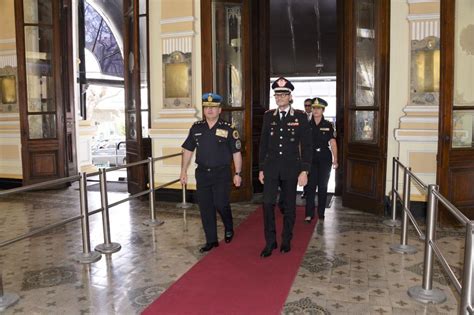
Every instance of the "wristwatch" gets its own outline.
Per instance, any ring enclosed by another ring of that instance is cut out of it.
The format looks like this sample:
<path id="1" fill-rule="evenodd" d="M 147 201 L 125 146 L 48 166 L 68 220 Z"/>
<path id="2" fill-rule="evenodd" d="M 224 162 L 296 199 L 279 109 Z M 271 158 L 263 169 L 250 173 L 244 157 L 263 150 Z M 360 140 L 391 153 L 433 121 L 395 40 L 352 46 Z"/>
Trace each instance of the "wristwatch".
<path id="1" fill-rule="evenodd" d="M 235 174 L 236 176 L 240 176 L 241 178 L 241 172 L 236 172 Z"/>

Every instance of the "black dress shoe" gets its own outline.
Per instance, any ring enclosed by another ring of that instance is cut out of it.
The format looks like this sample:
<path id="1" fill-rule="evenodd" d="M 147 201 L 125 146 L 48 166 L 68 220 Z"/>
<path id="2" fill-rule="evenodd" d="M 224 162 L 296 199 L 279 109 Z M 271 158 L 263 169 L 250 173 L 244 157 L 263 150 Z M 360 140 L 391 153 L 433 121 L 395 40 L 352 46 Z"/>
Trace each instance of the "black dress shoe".
<path id="1" fill-rule="evenodd" d="M 234 232 L 232 231 L 227 231 L 229 232 L 225 232 L 225 243 L 230 243 L 232 241 L 234 234 Z"/>
<path id="2" fill-rule="evenodd" d="M 324 214 L 318 214 L 319 221 L 320 220 L 324 220 L 325 218 Z"/>
<path id="3" fill-rule="evenodd" d="M 204 252 L 210 251 L 212 248 L 217 247 L 219 246 L 218 242 L 214 242 L 210 243 L 207 243 L 202 247 L 199 249 L 199 252 L 203 253 Z"/>
<path id="4" fill-rule="evenodd" d="M 286 242 L 282 243 L 282 244 L 280 248 L 280 252 L 282 253 L 286 253 L 290 251 L 291 250 L 291 246 L 289 242 Z"/>
<path id="5" fill-rule="evenodd" d="M 277 248 L 277 244 L 276 242 L 272 244 L 274 245 L 267 246 L 263 249 L 260 255 L 263 259 L 264 258 L 268 257 L 272 255 L 272 251 Z"/>

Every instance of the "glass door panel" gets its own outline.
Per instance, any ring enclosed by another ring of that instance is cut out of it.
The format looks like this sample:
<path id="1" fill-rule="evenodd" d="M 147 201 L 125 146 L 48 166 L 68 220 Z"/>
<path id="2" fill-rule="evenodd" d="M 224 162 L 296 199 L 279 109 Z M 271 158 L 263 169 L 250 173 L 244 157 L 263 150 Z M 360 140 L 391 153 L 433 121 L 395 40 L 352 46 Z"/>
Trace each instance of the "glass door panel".
<path id="1" fill-rule="evenodd" d="M 52 15 L 53 9 L 51 0 L 23 0 L 24 22 L 26 24 L 52 24 Z"/>
<path id="2" fill-rule="evenodd" d="M 473 87 L 474 77 L 474 49 L 472 44 L 474 35 L 474 27 L 472 23 L 472 18 L 474 15 L 474 2 L 466 0 L 457 0 L 455 6 L 455 14 L 454 25 L 455 29 L 454 48 L 454 80 L 453 103 L 452 134 L 452 148 L 474 148 L 474 140 L 473 136 L 474 130 L 474 91 Z"/>
<path id="3" fill-rule="evenodd" d="M 353 96 L 350 108 L 351 142 L 360 142 L 370 144 L 376 144 L 378 137 L 377 132 L 378 128 L 377 115 L 377 105 L 375 91 L 376 57 L 377 47 L 374 16 L 376 8 L 375 4 L 375 0 L 355 0 L 354 22 L 355 42 L 353 49 L 354 53 L 354 69 L 352 93 Z"/>
<path id="4" fill-rule="evenodd" d="M 56 82 L 55 78 L 54 57 L 54 39 L 52 19 L 53 13 L 53 6 L 51 1 L 44 0 L 40 1 L 24 0 L 24 35 L 26 84 L 27 98 L 27 107 L 29 139 L 49 139 L 57 137 L 57 128 L 55 86 Z"/>
<path id="5" fill-rule="evenodd" d="M 214 61 L 213 59 L 214 79 L 214 85 L 215 89 L 223 98 L 223 107 L 243 107 L 242 56 L 242 51 L 241 47 L 242 39 L 242 4 L 213 2 L 213 35 L 214 39 L 213 43 Z"/>

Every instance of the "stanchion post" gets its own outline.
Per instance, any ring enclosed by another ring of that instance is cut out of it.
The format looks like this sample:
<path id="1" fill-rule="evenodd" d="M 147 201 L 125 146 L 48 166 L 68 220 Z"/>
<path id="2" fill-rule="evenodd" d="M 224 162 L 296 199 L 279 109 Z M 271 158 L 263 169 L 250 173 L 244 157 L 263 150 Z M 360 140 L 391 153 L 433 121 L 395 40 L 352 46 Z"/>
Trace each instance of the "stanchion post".
<path id="1" fill-rule="evenodd" d="M 473 238 L 473 221 L 466 223 L 466 236 L 464 256 L 464 265 L 462 285 L 461 298 L 460 314 L 469 314 L 468 309 L 472 309 L 474 300 L 472 287 L 474 282 L 473 276 L 474 278 L 473 265 L 474 261 L 473 256 L 474 247 Z"/>
<path id="2" fill-rule="evenodd" d="M 115 253 L 121 249 L 121 245 L 119 243 L 115 243 L 111 242 L 110 231 L 110 225 L 108 204 L 106 176 L 106 172 L 104 168 L 99 169 L 100 188 L 100 192 L 102 212 L 102 218 L 104 238 L 104 243 L 96 246 L 95 249 L 96 251 L 107 254 Z"/>
<path id="3" fill-rule="evenodd" d="M 439 304 L 444 302 L 447 298 L 442 290 L 432 287 L 433 281 L 433 266 L 434 252 L 431 245 L 435 240 L 437 209 L 437 201 L 436 197 L 433 193 L 433 190 L 437 189 L 437 185 L 428 185 L 428 203 L 427 208 L 426 231 L 424 258 L 423 277 L 422 286 L 416 286 L 409 288 L 408 295 L 412 298 L 418 301 L 426 304 L 431 303 Z"/>
<path id="4" fill-rule="evenodd" d="M 87 187 L 87 173 L 81 173 L 79 183 L 80 204 L 81 220 L 81 226 L 83 249 L 83 253 L 77 254 L 76 257 L 76 261 L 80 263 L 87 264 L 95 262 L 101 259 L 101 254 L 95 251 L 91 251 L 90 240 L 89 219 L 88 210 Z"/>
<path id="5" fill-rule="evenodd" d="M 400 244 L 390 246 L 391 250 L 399 253 L 410 254 L 415 254 L 417 251 L 416 247 L 407 244 L 408 219 L 408 215 L 406 211 L 410 211 L 410 193 L 411 179 L 410 174 L 408 168 L 404 168 L 404 179 L 403 183 L 404 187 L 403 188 L 404 192 L 403 196 L 402 213 L 402 218 L 401 239 Z"/>
<path id="6" fill-rule="evenodd" d="M 144 222 L 143 224 L 148 226 L 152 225 L 157 226 L 164 224 L 164 221 L 161 221 L 156 219 L 155 208 L 155 199 L 154 178 L 154 162 L 152 157 L 149 157 L 148 160 L 149 185 L 149 195 L 150 215 L 150 219 Z"/>
<path id="7" fill-rule="evenodd" d="M 0 270 L 0 311 L 2 311 L 14 304 L 19 300 L 19 296 L 17 294 L 13 293 L 4 292 L 3 286 L 3 282 L 2 273 Z"/>
<path id="8" fill-rule="evenodd" d="M 394 157 L 393 159 L 392 168 L 392 194 L 391 192 L 392 197 L 391 204 L 392 218 L 389 220 L 384 220 L 383 223 L 384 224 L 391 227 L 395 227 L 400 226 L 400 220 L 396 220 L 396 213 L 397 201 L 398 197 L 396 192 L 398 188 L 398 176 L 399 174 L 398 159 Z"/>
<path id="9" fill-rule="evenodd" d="M 186 202 L 186 185 L 184 184 L 182 184 L 182 202 L 178 204 L 177 205 L 178 208 L 182 208 L 183 210 L 183 220 L 184 228 L 183 226 L 184 231 L 186 231 L 188 230 L 187 223 L 187 210 L 185 210 L 189 208 L 193 206 L 192 205 Z"/>

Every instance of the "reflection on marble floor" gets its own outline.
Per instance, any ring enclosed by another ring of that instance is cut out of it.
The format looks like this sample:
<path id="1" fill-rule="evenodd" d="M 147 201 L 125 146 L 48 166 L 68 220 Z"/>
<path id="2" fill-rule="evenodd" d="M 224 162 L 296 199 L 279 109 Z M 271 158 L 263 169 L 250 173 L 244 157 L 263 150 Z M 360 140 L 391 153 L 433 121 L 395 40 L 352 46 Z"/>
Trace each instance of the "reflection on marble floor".
<path id="1" fill-rule="evenodd" d="M 111 255 L 103 255 L 99 262 L 83 266 L 74 261 L 74 256 L 82 251 L 80 226 L 78 222 L 70 223 L 51 232 L 10 245 L 0 249 L 0 270 L 2 271 L 5 291 L 20 294 L 20 301 L 3 312 L 7 314 L 137 314 L 155 299 L 203 256 L 197 250 L 205 240 L 196 206 L 188 210 L 188 231 L 183 230 L 182 210 L 171 203 L 157 202 L 158 217 L 166 223 L 158 227 L 149 227 L 141 224 L 149 218 L 148 201 L 133 200 L 110 209 L 111 240 L 122 244 L 122 250 Z M 283 314 L 456 314 L 459 302 L 454 288 L 450 286 L 447 276 L 440 272 L 441 267 L 436 265 L 433 286 L 442 289 L 448 300 L 442 304 L 426 306 L 409 298 L 406 292 L 409 287 L 420 285 L 422 280 L 423 242 L 416 240 L 414 231 L 410 231 L 409 243 L 417 247 L 419 253 L 412 255 L 403 255 L 391 252 L 389 246 L 400 242 L 399 230 L 385 227 L 380 217 L 342 207 L 340 200 L 336 198 L 326 216 L 326 221 L 318 223 L 283 310 Z M 32 192 L 0 199 L 0 242 L 31 230 L 79 214 L 78 191 L 73 188 L 58 191 Z M 463 230 L 448 229 L 438 232 L 439 245 L 457 274 L 461 274 L 464 239 Z M 102 226 L 100 214 L 91 216 L 91 242 L 93 247 L 103 242 Z M 250 203 L 235 203 L 233 209 L 236 225 L 241 222 L 259 205 Z M 89 192 L 89 210 L 100 208 L 99 192 Z M 109 203 L 122 199 L 125 194 L 109 193 Z M 223 227 L 219 221 L 219 237 L 223 237 Z"/>

